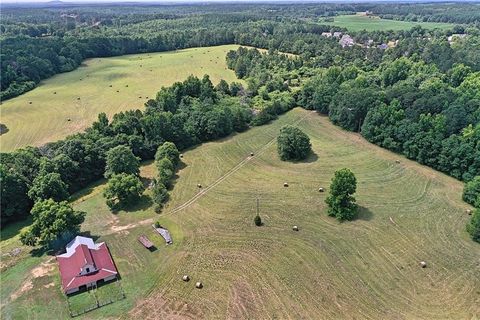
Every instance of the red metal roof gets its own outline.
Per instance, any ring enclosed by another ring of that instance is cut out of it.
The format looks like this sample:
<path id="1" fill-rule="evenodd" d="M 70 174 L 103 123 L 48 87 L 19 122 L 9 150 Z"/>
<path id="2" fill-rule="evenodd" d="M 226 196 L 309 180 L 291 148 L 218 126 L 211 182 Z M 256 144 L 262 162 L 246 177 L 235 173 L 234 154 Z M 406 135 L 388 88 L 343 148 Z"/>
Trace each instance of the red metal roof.
<path id="1" fill-rule="evenodd" d="M 107 246 L 105 243 L 98 244 L 93 250 L 84 244 L 80 244 L 75 247 L 73 253 L 69 256 L 64 254 L 57 257 L 63 288 L 65 292 L 72 289 L 106 278 L 113 275 L 117 275 L 118 273 Z M 86 265 L 93 265 L 97 270 L 97 271 L 84 275 L 80 275 L 81 271 Z"/>

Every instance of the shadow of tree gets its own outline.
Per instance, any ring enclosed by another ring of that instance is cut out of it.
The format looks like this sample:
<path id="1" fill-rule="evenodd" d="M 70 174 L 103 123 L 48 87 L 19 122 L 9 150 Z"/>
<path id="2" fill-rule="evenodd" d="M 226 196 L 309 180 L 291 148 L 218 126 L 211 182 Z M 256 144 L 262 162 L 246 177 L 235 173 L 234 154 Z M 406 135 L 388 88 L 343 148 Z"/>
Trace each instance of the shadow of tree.
<path id="1" fill-rule="evenodd" d="M 18 234 L 19 234 L 20 230 L 27 226 L 31 225 L 33 220 L 31 216 L 26 216 L 28 217 L 24 220 L 18 221 L 19 222 L 14 222 L 2 228 L 0 232 L 0 240 L 3 241 L 7 240 L 14 237 Z"/>
<path id="2" fill-rule="evenodd" d="M 373 219 L 373 213 L 367 208 L 359 205 L 358 208 L 357 214 L 355 218 L 352 220 L 358 220 L 369 221 Z"/>
<path id="3" fill-rule="evenodd" d="M 152 198 L 145 194 L 142 194 L 138 200 L 137 202 L 127 205 L 115 205 L 115 207 L 111 210 L 113 214 L 117 214 L 120 211 L 130 212 L 139 211 L 145 210 L 151 207 L 153 203 Z"/>
<path id="4" fill-rule="evenodd" d="M 293 161 L 293 163 L 312 163 L 317 161 L 318 159 L 318 155 L 313 151 L 311 151 L 305 159 L 297 161 Z"/>

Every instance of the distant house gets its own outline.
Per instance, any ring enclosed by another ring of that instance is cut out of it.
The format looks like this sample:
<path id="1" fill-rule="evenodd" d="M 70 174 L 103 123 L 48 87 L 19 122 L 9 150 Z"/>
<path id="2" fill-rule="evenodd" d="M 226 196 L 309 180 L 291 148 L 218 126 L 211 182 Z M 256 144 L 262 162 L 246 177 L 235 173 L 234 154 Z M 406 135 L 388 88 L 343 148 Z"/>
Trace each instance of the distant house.
<path id="1" fill-rule="evenodd" d="M 379 45 L 378 44 L 378 48 L 384 50 L 385 50 L 390 47 L 389 46 L 387 44 L 383 43 Z"/>
<path id="2" fill-rule="evenodd" d="M 342 47 L 344 48 L 348 46 L 349 47 L 354 45 L 355 43 L 355 41 L 349 35 L 345 34 L 346 35 L 343 35 L 339 42 Z"/>
<path id="3" fill-rule="evenodd" d="M 342 36 L 342 32 L 334 32 L 333 35 L 333 37 L 338 38 L 340 38 Z"/>
<path id="4" fill-rule="evenodd" d="M 106 282 L 117 278 L 118 272 L 105 242 L 95 244 L 91 238 L 79 236 L 66 245 L 66 253 L 56 256 L 60 272 L 63 290 L 65 294 L 70 294 L 78 291 L 84 288 L 88 288 L 96 285 L 100 282 Z"/>
<path id="5" fill-rule="evenodd" d="M 328 38 L 331 38 L 332 37 L 332 33 L 330 32 L 323 32 L 322 31 L 321 36 Z"/>

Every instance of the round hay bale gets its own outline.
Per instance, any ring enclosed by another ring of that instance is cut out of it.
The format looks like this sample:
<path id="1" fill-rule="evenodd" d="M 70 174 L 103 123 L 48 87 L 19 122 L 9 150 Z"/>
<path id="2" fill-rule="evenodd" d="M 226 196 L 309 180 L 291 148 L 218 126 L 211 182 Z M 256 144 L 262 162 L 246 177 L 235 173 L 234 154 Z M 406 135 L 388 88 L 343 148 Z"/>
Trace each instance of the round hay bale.
<path id="1" fill-rule="evenodd" d="M 182 158 L 183 158 L 183 154 L 180 154 L 179 157 Z"/>
<path id="2" fill-rule="evenodd" d="M 400 162 L 400 160 L 395 160 L 395 161 L 398 165 Z"/>
<path id="3" fill-rule="evenodd" d="M 427 263 L 425 261 L 421 261 L 420 264 L 420 265 L 422 268 L 426 268 L 427 267 Z"/>
<path id="4" fill-rule="evenodd" d="M 117 94 L 119 91 L 120 90 L 116 90 Z"/>
<path id="5" fill-rule="evenodd" d="M 30 101 L 29 100 L 29 104 L 32 104 L 34 102 Z"/>
<path id="6" fill-rule="evenodd" d="M 198 290 L 199 289 L 203 288 L 203 286 L 202 282 L 196 282 L 195 286 Z"/>
<path id="7" fill-rule="evenodd" d="M 197 184 L 198 189 L 199 188 L 202 188 L 202 185 L 201 184 Z"/>
<path id="8" fill-rule="evenodd" d="M 110 84 L 109 87 L 112 87 L 112 84 Z"/>
<path id="9" fill-rule="evenodd" d="M 127 85 L 124 86 L 127 87 L 128 87 L 128 83 Z"/>
<path id="10" fill-rule="evenodd" d="M 190 279 L 188 275 L 184 275 L 182 278 L 182 279 L 184 282 L 188 282 Z"/>
<path id="11" fill-rule="evenodd" d="M 472 215 L 472 210 L 470 209 L 466 209 L 466 212 L 468 215 Z"/>
<path id="12" fill-rule="evenodd" d="M 67 118 L 67 121 L 71 121 L 71 118 Z"/>
<path id="13" fill-rule="evenodd" d="M 325 191 L 323 187 L 320 187 L 318 191 L 320 192 L 324 192 Z"/>
<path id="14" fill-rule="evenodd" d="M 55 92 L 54 90 L 53 94 L 57 94 L 56 90 Z"/>
<path id="15" fill-rule="evenodd" d="M 80 100 L 82 98 L 78 97 L 77 96 L 77 100 Z"/>
<path id="16" fill-rule="evenodd" d="M 252 156 L 253 158 L 254 155 L 253 151 L 252 153 L 251 151 L 250 156 Z"/>
<path id="17" fill-rule="evenodd" d="M 299 231 L 299 230 L 298 226 L 294 225 L 296 226 L 293 226 L 292 230 L 293 228 L 293 231 Z"/>
<path id="18" fill-rule="evenodd" d="M 140 96 L 137 98 L 141 99 L 143 97 Z"/>
<path id="19" fill-rule="evenodd" d="M 286 182 L 284 182 L 283 186 L 286 187 L 288 187 L 290 185 Z"/>

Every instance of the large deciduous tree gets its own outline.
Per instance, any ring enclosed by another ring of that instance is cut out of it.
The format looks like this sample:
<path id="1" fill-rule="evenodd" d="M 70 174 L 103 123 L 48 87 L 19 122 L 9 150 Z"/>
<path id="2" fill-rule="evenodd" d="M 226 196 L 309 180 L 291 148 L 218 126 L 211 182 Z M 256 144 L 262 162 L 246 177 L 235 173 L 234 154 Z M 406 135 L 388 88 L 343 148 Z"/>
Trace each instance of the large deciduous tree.
<path id="1" fill-rule="evenodd" d="M 68 188 L 67 184 L 63 182 L 59 173 L 51 172 L 53 173 L 47 173 L 40 175 L 35 178 L 31 187 L 28 193 L 29 197 L 34 201 L 36 201 L 48 199 L 52 199 L 56 201 L 60 201 L 65 200 L 69 197 Z"/>
<path id="2" fill-rule="evenodd" d="M 124 173 L 128 174 L 139 175 L 139 158 L 135 156 L 129 147 L 124 145 L 120 145 L 113 148 L 107 152 L 106 157 L 106 162 L 105 177 L 108 178 L 116 174 Z"/>
<path id="3" fill-rule="evenodd" d="M 281 128 L 280 133 L 277 139 L 277 147 L 278 153 L 281 159 L 285 161 L 290 160 L 298 161 L 306 158 L 311 151 L 311 145 L 309 137 L 302 131 L 298 128 L 288 125 Z"/>
<path id="4" fill-rule="evenodd" d="M 352 196 L 356 191 L 356 183 L 357 185 L 356 177 L 350 169 L 345 168 L 335 172 L 330 188 L 330 193 L 325 202 L 328 204 L 328 214 L 336 218 L 341 221 L 346 220 L 351 220 L 355 217 L 357 210 L 356 199 Z"/>
<path id="5" fill-rule="evenodd" d="M 112 210 L 118 207 L 131 205 L 137 201 L 138 201 L 140 197 L 144 190 L 143 185 L 138 176 L 133 174 L 122 173 L 111 176 L 109 180 L 106 188 L 104 192 L 104 196 L 107 204 Z"/>
<path id="6" fill-rule="evenodd" d="M 164 158 L 167 158 L 175 167 L 178 163 L 180 158 L 179 157 L 180 154 L 177 148 L 174 143 L 170 142 L 166 142 L 159 146 L 158 148 L 155 155 L 155 160 L 158 161 Z"/>
<path id="7" fill-rule="evenodd" d="M 476 176 L 475 178 L 465 184 L 462 197 L 464 201 L 472 205 L 474 205 L 477 201 L 480 205 L 480 176 Z"/>
<path id="8" fill-rule="evenodd" d="M 56 202 L 51 199 L 38 201 L 34 206 L 31 211 L 33 222 L 30 227 L 21 233 L 20 239 L 23 244 L 33 246 L 39 244 L 43 246 L 49 247 L 53 245 L 58 241 L 62 242 L 70 240 L 75 234 L 79 232 L 81 223 L 84 221 L 85 213 L 80 211 L 75 211 L 66 201 L 60 202 Z"/>

